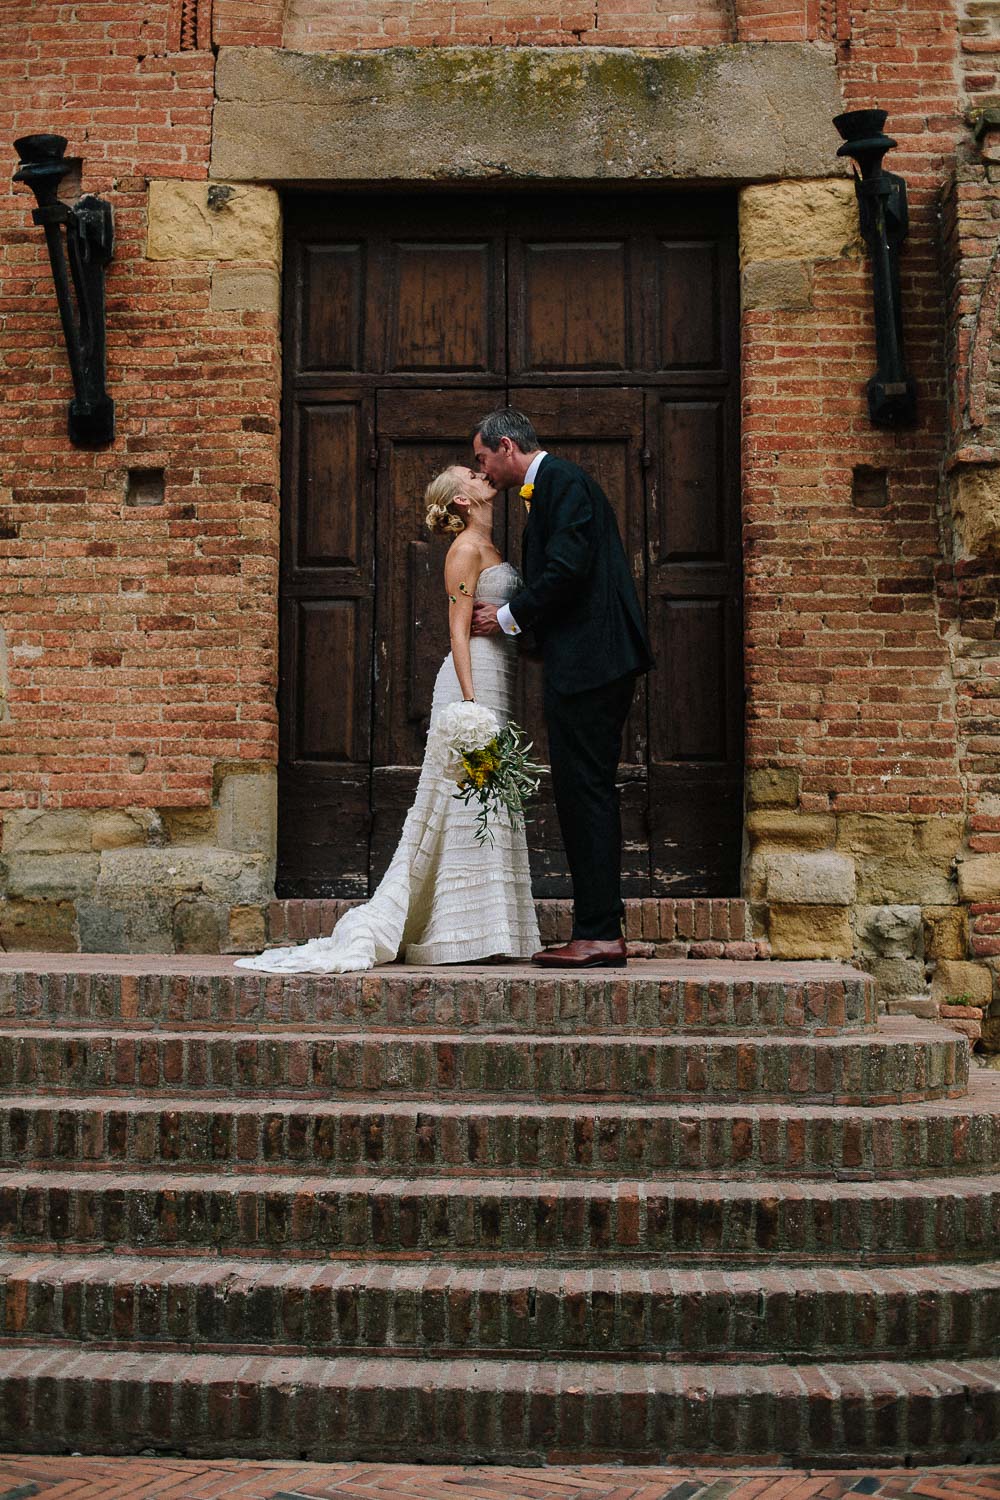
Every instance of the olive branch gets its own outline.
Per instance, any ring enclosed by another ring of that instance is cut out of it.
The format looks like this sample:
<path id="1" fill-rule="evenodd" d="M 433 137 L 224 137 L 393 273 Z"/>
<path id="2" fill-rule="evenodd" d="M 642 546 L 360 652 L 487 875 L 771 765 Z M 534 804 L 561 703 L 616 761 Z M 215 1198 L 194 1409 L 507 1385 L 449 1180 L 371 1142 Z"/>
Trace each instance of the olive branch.
<path id="1" fill-rule="evenodd" d="M 462 773 L 458 791 L 453 795 L 468 806 L 475 801 L 480 803 L 475 836 L 481 847 L 495 844 L 492 822 L 505 813 L 512 830 L 517 831 L 524 827 L 526 802 L 537 793 L 542 766 L 528 759 L 533 743 L 525 739 L 523 731 L 515 723 L 510 723 L 482 748 L 465 752 L 461 757 Z"/>

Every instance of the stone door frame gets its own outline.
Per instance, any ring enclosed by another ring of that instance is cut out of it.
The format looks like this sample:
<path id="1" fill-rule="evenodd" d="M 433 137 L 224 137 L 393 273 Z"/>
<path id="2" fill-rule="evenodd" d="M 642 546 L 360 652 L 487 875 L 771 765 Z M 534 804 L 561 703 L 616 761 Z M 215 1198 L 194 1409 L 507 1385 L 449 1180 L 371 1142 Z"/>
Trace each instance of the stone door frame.
<path id="1" fill-rule="evenodd" d="M 701 186 L 740 188 L 741 309 L 808 306 L 808 259 L 841 251 L 853 214 L 854 191 L 836 154 L 839 139 L 831 121 L 843 107 L 833 45 L 782 42 L 650 51 L 594 48 L 402 48 L 363 53 L 305 54 L 270 48 L 221 48 L 218 57 L 209 184 L 176 184 L 179 192 L 207 194 L 206 233 L 213 241 L 227 220 L 232 231 L 228 261 L 215 267 L 220 306 L 250 306 L 279 311 L 282 188 L 367 191 L 427 185 L 433 189 L 554 184 L 591 189 Z M 825 206 L 826 247 L 804 250 L 795 238 L 795 200 L 803 191 L 810 200 L 807 218 L 815 236 L 815 199 Z M 263 269 L 253 227 L 258 216 L 267 220 L 266 240 L 275 248 Z"/>

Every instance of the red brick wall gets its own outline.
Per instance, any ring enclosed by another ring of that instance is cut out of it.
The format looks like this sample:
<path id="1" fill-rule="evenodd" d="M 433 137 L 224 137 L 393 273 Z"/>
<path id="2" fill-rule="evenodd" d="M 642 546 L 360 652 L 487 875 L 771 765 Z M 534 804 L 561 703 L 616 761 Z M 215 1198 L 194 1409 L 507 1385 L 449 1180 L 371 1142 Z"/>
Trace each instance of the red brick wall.
<path id="1" fill-rule="evenodd" d="M 247 6 L 232 0 L 216 0 L 215 38 L 222 44 L 249 43 L 256 23 L 258 44 L 274 45 L 271 39 L 279 29 L 284 47 L 302 51 L 345 50 L 394 46 L 517 45 L 544 46 L 576 45 L 646 47 L 709 45 L 730 41 L 786 41 L 831 36 L 836 0 L 710 0 L 678 0 L 670 5 L 656 0 L 590 0 L 586 3 L 558 0 L 546 7 L 532 0 L 386 0 L 379 5 L 333 3 L 329 0 L 288 0 L 281 23 L 280 8 L 269 1 Z"/>
<path id="2" fill-rule="evenodd" d="M 109 387 L 117 402 L 118 436 L 112 450 L 90 454 L 69 446 L 65 410 L 71 388 L 42 233 L 30 223 L 33 200 L 27 189 L 3 187 L 0 205 L 0 359 L 7 374 L 0 444 L 3 544 L 9 562 L 0 575 L 10 674 L 10 717 L 0 728 L 4 750 L 0 806 L 192 805 L 209 800 L 215 760 L 274 758 L 276 496 L 278 389 L 275 318 L 262 313 L 212 313 L 208 267 L 198 262 L 153 263 L 145 258 L 146 178 L 207 176 L 215 61 L 210 48 L 177 51 L 178 13 L 165 4 L 20 2 L 4 10 L 8 41 L 0 61 L 0 139 L 54 129 L 69 137 L 68 153 L 84 157 L 83 185 L 114 204 L 117 244 L 107 283 Z M 166 479 L 164 505 L 139 509 L 124 502 L 129 467 L 163 467 Z"/>
<path id="3" fill-rule="evenodd" d="M 962 127 L 954 73 L 957 45 L 951 8 L 934 0 L 903 0 L 874 7 L 858 6 L 837 21 L 845 107 L 880 105 L 890 111 L 889 130 L 900 144 L 885 163 L 907 180 L 912 230 L 904 251 L 902 292 L 909 368 L 918 381 L 920 421 L 916 429 L 895 434 L 872 428 L 863 385 L 875 368 L 870 269 L 866 257 L 816 263 L 812 311 L 749 314 L 745 321 L 744 483 L 748 546 L 749 763 L 801 768 L 805 808 L 918 813 L 961 811 L 963 793 L 957 765 L 953 689 L 945 628 L 953 607 L 939 519 L 939 468 L 945 419 L 943 307 L 937 232 L 937 204 Z M 861 511 L 852 505 L 851 476 L 856 464 L 887 470 L 889 506 Z"/>
<path id="4" fill-rule="evenodd" d="M 345 50 L 394 46 L 529 45 L 665 46 L 711 44 L 732 39 L 731 13 L 724 0 L 682 0 L 667 7 L 650 0 L 554 0 L 549 6 L 530 0 L 385 0 L 379 5 L 342 5 L 323 0 L 288 0 L 282 44 L 299 51 Z"/>

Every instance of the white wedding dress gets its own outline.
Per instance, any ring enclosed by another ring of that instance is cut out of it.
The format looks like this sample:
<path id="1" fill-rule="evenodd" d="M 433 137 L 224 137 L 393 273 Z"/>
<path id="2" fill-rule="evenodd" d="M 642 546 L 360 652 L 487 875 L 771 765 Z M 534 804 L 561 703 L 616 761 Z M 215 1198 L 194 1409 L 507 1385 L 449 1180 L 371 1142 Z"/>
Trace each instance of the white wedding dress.
<path id="1" fill-rule="evenodd" d="M 407 963 L 425 965 L 471 962 L 496 955 L 525 959 L 541 947 L 532 895 L 525 832 L 512 830 L 503 815 L 491 823 L 495 842 L 481 847 L 475 837 L 478 803 L 467 806 L 455 797 L 456 785 L 430 756 L 425 755 L 414 801 L 404 823 L 400 841 L 382 882 L 368 903 L 349 910 L 326 937 L 236 960 L 240 967 L 268 972 L 344 973 L 365 970 L 403 957 Z M 514 638 L 502 634 L 470 639 L 473 680 L 477 703 L 493 709 L 503 726 L 511 717 L 517 662 Z M 482 570 L 474 597 L 498 605 L 512 597 L 521 583 L 513 565 L 502 563 Z M 450 652 L 438 673 L 433 691 L 431 725 L 444 707 L 463 698 Z"/>

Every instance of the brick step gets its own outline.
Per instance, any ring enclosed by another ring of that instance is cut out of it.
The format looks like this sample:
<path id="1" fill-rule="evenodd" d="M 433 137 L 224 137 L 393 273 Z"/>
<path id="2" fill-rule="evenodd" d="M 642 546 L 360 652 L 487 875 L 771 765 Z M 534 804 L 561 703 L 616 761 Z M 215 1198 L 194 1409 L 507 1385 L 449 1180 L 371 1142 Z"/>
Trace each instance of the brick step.
<path id="1" fill-rule="evenodd" d="M 846 965 L 834 963 L 631 962 L 625 970 L 546 972 L 528 965 L 422 968 L 391 965 L 369 974 L 334 976 L 269 976 L 234 968 L 233 959 L 212 957 L 0 954 L 0 1021 L 59 1024 L 122 1023 L 145 1028 L 199 1026 L 366 1028 L 448 1028 L 550 1032 L 724 1031 L 790 1033 L 872 1029 L 877 1019 L 872 978 Z"/>
<path id="2" fill-rule="evenodd" d="M 743 1271 L 634 1269 L 549 1270 L 511 1265 L 471 1268 L 447 1264 L 327 1263 L 249 1260 L 64 1256 L 49 1260 L 13 1255 L 0 1257 L 0 1326 L 6 1339 L 60 1339 L 206 1352 L 242 1349 L 330 1355 L 389 1351 L 406 1355 L 436 1352 L 442 1358 L 464 1353 L 521 1358 L 601 1357 L 635 1361 L 774 1357 L 832 1360 L 971 1357 L 1000 1355 L 1000 1262 L 885 1269 L 765 1268 Z"/>
<path id="3" fill-rule="evenodd" d="M 129 1166 L 212 1170 L 388 1173 L 393 1175 L 594 1173 L 807 1176 L 891 1176 L 959 1173 L 1000 1168 L 1000 1074 L 977 1071 L 964 1098 L 859 1109 L 854 1106 L 576 1103 L 547 1105 L 526 1103 L 461 1104 L 432 1101 L 216 1101 L 171 1097 L 155 1099 L 0 1096 L 0 1166 Z"/>
<path id="4" fill-rule="evenodd" d="M 694 1365 L 376 1358 L 320 1358 L 68 1351 L 64 1346 L 0 1349 L 0 1405 L 5 1415 L 5 1446 L 12 1451 L 123 1453 L 158 1447 L 196 1456 L 427 1461 L 555 1462 L 586 1453 L 588 1459 L 671 1462 L 738 1456 L 741 1463 L 895 1464 L 918 1450 L 922 1464 L 992 1462 L 1000 1458 L 1000 1361 L 967 1359 L 950 1363 L 853 1363 L 834 1366 L 738 1364 Z"/>
<path id="5" fill-rule="evenodd" d="M 876 1036 L 790 1037 L 676 1036 L 539 1036 L 505 1033 L 352 1033 L 165 1031 L 143 1034 L 117 1029 L 30 1027 L 0 1031 L 0 1089 L 88 1092 L 99 1089 L 146 1092 L 152 1090 L 312 1096 L 365 1095 L 428 1098 L 521 1097 L 530 1100 L 596 1096 L 690 1102 L 694 1097 L 719 1103 L 784 1098 L 870 1105 L 959 1095 L 968 1087 L 969 1045 L 962 1035 L 903 1017 L 886 1020 Z"/>
<path id="6" fill-rule="evenodd" d="M 109 1250 L 270 1254 L 318 1258 L 452 1256 L 475 1262 L 512 1254 L 555 1264 L 581 1259 L 612 1262 L 623 1258 L 644 1264 L 711 1261 L 715 1267 L 781 1260 L 793 1263 L 965 1261 L 990 1259 L 1000 1236 L 1000 1175 L 925 1178 L 914 1181 L 700 1180 L 687 1181 L 495 1178 L 397 1180 L 384 1176 L 328 1177 L 132 1172 L 0 1171 L 0 1237 L 10 1250 Z"/>
<path id="7" fill-rule="evenodd" d="M 745 900 L 738 898 L 700 898 L 632 898 L 625 901 L 625 934 L 628 939 L 670 946 L 674 951 L 668 956 L 686 956 L 693 945 L 747 943 L 751 937 Z M 285 945 L 328 934 L 344 912 L 360 903 L 356 901 L 291 898 L 271 902 L 265 915 L 268 945 Z M 543 945 L 568 941 L 572 932 L 572 901 L 565 899 L 542 898 L 534 902 Z M 748 959 L 749 952 L 733 956 Z"/>

